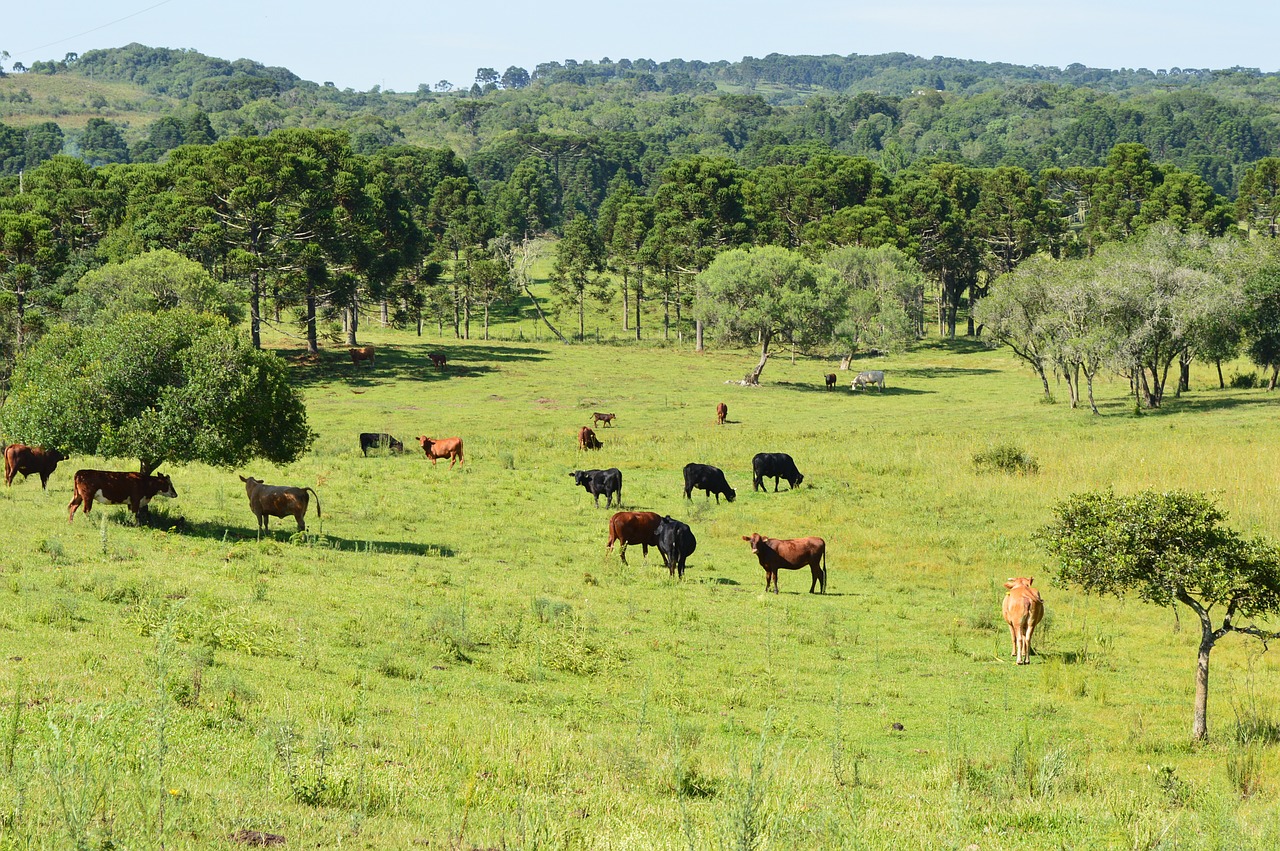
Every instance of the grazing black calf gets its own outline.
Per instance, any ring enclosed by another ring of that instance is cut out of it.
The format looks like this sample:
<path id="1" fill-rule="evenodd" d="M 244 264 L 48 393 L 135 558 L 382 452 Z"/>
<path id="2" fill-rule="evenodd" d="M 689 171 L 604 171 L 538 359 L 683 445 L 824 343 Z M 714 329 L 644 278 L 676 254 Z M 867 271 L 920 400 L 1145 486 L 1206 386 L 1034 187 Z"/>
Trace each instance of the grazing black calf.
<path id="1" fill-rule="evenodd" d="M 359 438 L 362 454 L 367 456 L 367 450 L 372 449 L 386 448 L 398 453 L 403 453 L 404 449 L 402 442 L 385 433 L 360 433 Z"/>
<path id="2" fill-rule="evenodd" d="M 799 473 L 791 456 L 784 453 L 759 453 L 753 457 L 753 492 L 762 489 L 767 491 L 763 481 L 766 477 L 773 477 L 775 481 L 775 492 L 777 492 L 780 479 L 785 479 L 793 489 L 803 482 L 804 476 Z"/>
<path id="3" fill-rule="evenodd" d="M 704 490 L 708 498 L 714 493 L 718 504 L 721 494 L 731 503 L 736 497 L 736 491 L 729 486 L 722 470 L 714 466 L 695 463 L 689 463 L 683 468 L 684 480 L 684 493 L 687 499 L 691 499 L 691 491 L 695 488 Z"/>
<path id="4" fill-rule="evenodd" d="M 606 507 L 610 506 L 615 495 L 618 505 L 621 506 L 622 473 L 616 468 L 610 468 L 605 470 L 597 470 L 575 471 L 571 473 L 576 485 L 583 486 L 595 499 L 595 504 L 598 508 L 598 499 L 601 494 L 606 495 Z"/>

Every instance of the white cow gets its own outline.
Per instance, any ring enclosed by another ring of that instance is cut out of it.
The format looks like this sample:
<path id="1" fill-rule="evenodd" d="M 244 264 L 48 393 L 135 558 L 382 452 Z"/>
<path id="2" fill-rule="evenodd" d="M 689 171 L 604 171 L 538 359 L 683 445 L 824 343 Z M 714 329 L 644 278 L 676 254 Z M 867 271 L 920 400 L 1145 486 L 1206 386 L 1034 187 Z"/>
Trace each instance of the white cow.
<path id="1" fill-rule="evenodd" d="M 885 374 L 882 370 L 862 371 L 855 378 L 851 386 L 855 391 L 861 388 L 865 388 L 869 385 L 876 385 L 881 392 L 885 387 Z"/>

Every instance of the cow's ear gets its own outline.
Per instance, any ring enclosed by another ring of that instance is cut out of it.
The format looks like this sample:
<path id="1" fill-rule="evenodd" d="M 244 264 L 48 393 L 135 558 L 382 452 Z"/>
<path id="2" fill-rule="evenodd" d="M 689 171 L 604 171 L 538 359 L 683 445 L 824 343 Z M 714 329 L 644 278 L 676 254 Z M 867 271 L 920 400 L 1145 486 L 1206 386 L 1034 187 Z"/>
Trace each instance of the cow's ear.
<path id="1" fill-rule="evenodd" d="M 746 541 L 750 541 L 751 540 L 750 536 L 742 536 L 742 540 Z"/>
<path id="2" fill-rule="evenodd" d="M 247 483 L 248 480 L 243 476 L 241 474 L 239 477 L 242 482 Z"/>
<path id="3" fill-rule="evenodd" d="M 1004 586 L 1005 588 L 1011 590 L 1014 586 L 1014 584 L 1011 579 L 1010 581 L 1005 581 Z"/>
<path id="4" fill-rule="evenodd" d="M 1026 583 L 1029 588 L 1032 585 L 1034 581 L 1034 577 L 1028 577 Z"/>

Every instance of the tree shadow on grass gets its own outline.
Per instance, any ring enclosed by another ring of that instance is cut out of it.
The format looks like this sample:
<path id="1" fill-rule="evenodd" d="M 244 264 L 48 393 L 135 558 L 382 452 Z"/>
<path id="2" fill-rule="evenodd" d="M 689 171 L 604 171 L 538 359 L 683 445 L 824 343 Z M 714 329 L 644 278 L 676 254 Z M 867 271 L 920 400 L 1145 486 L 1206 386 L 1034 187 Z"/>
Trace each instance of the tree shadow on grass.
<path id="1" fill-rule="evenodd" d="M 520 348 L 482 345 L 450 346 L 446 345 L 434 346 L 422 344 L 376 346 L 375 366 L 353 364 L 346 347 L 323 349 L 319 355 L 311 355 L 304 349 L 278 349 L 274 351 L 290 365 L 290 373 L 292 382 L 303 386 L 342 380 L 350 387 L 366 388 L 394 381 L 415 381 L 432 383 L 454 379 L 479 377 L 497 371 L 502 363 L 537 361 L 545 359 L 548 349 L 529 347 Z M 446 365 L 442 368 L 435 367 L 428 353 L 440 353 L 446 357 Z"/>
<path id="2" fill-rule="evenodd" d="M 857 391 L 851 390 L 848 385 L 838 385 L 836 389 L 828 390 L 823 386 L 816 386 L 799 382 L 777 382 L 776 386 L 792 391 L 822 394 L 829 394 L 834 398 L 851 396 L 906 396 L 931 394 L 936 391 L 889 386 L 883 389 L 869 389 Z"/>
<path id="3" fill-rule="evenodd" d="M 1160 409 L 1142 409 L 1142 416 L 1156 416 L 1169 415 L 1186 412 L 1222 411 L 1240 408 L 1273 405 L 1280 405 L 1280 394 L 1273 393 L 1268 395 L 1266 390 L 1251 391 L 1257 394 L 1246 397 L 1232 396 L 1217 398 L 1202 395 L 1178 397 L 1166 397 Z M 1132 400 L 1126 406 L 1128 410 L 1132 411 Z M 1208 392 L 1221 393 L 1225 391 L 1215 390 Z M 1087 408 L 1087 401 L 1083 404 Z"/>
<path id="4" fill-rule="evenodd" d="M 917 352 L 924 351 L 935 351 L 953 354 L 973 354 L 993 351 L 988 339 L 971 337 L 958 337 L 954 338 L 929 338 L 914 345 L 912 350 Z"/>
<path id="5" fill-rule="evenodd" d="M 999 370 L 984 368 L 971 368 L 940 366 L 933 366 L 929 367 L 907 367 L 886 372 L 888 377 L 895 375 L 929 379 L 944 378 L 967 375 L 981 375 L 996 374 Z"/>
<path id="6" fill-rule="evenodd" d="M 324 533 L 313 527 L 302 533 L 297 533 L 292 519 L 286 518 L 283 527 L 274 528 L 261 537 L 262 541 L 273 541 L 277 544 L 294 546 L 300 549 L 312 548 L 372 554 L 411 555 L 450 558 L 456 555 L 453 549 L 445 545 L 428 543 L 345 538 Z M 189 521 L 179 518 L 169 522 L 171 532 L 190 537 L 232 543 L 260 540 L 256 529 L 202 521 Z"/>

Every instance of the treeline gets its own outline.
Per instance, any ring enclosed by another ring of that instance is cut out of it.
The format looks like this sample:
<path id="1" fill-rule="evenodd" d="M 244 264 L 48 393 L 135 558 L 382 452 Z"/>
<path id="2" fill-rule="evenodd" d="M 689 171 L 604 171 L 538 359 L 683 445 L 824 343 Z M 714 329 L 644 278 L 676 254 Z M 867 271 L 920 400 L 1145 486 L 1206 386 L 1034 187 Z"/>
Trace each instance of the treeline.
<path id="1" fill-rule="evenodd" d="M 776 147 L 817 144 L 839 154 L 865 157 L 893 175 L 922 159 L 945 160 L 972 167 L 1018 166 L 1038 177 L 1045 169 L 1101 166 L 1112 147 L 1129 142 L 1144 145 L 1156 159 L 1197 175 L 1220 194 L 1233 197 L 1248 165 L 1280 151 L 1280 77 L 1250 69 L 1098 70 L 1076 65 L 1063 69 L 905 56 L 771 56 L 734 62 L 619 60 L 547 62 L 533 68 L 478 68 L 475 82 L 422 84 L 415 92 L 354 91 L 301 80 L 290 72 L 244 60 L 225 62 L 195 52 L 131 46 L 40 64 L 40 72 L 76 75 L 88 81 L 129 82 L 154 96 L 147 110 L 159 109 L 166 98 L 179 125 L 199 121 L 203 137 L 261 136 L 288 127 L 344 129 L 361 155 L 399 144 L 450 148 L 465 158 L 482 185 L 508 178 L 527 150 L 522 141 L 536 136 L 560 138 L 576 159 L 594 159 L 599 152 L 628 148 L 633 177 L 647 188 L 667 162 L 694 155 L 725 157 L 748 169 L 765 165 Z M 95 163 L 154 161 L 179 144 L 200 143 L 202 139 L 140 121 L 135 131 L 98 113 L 137 107 L 92 95 L 81 108 L 92 115 L 93 130 L 69 132 L 65 151 Z M 0 168 L 30 167 L 48 150 L 19 143 L 0 132 Z M 104 145 L 98 137 L 115 131 L 121 143 Z M 583 212 L 597 213 L 588 197 Z"/>

